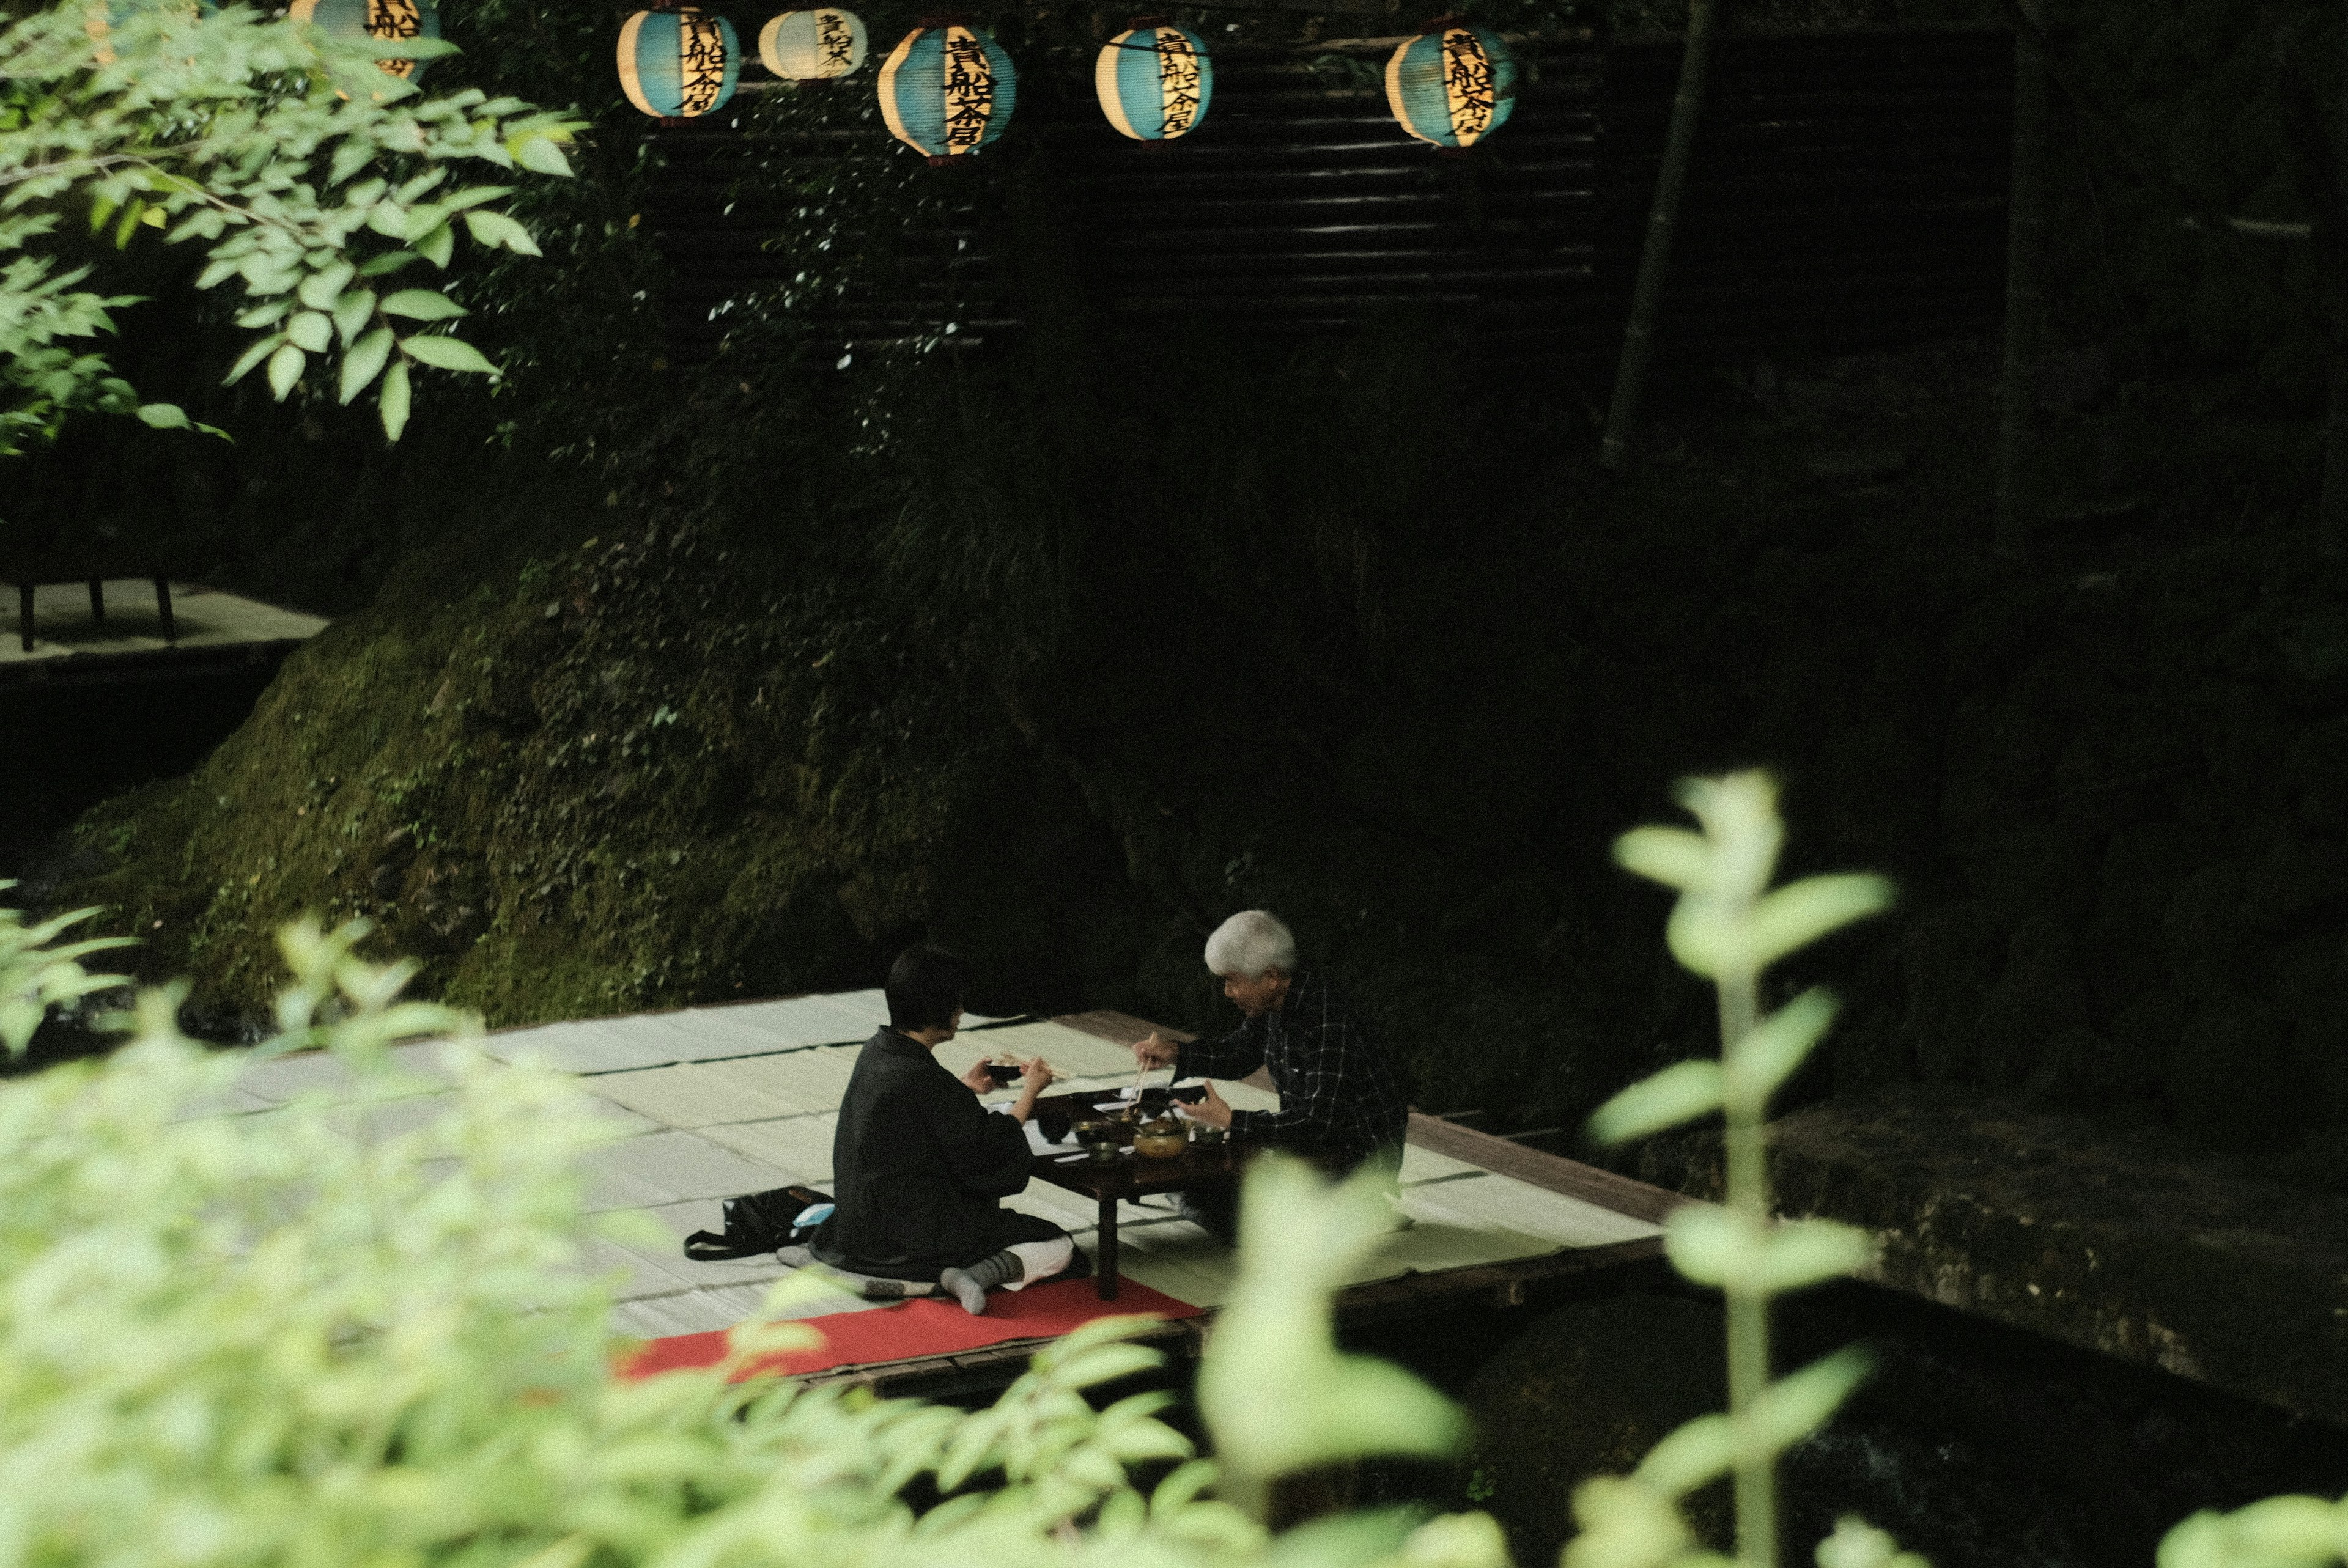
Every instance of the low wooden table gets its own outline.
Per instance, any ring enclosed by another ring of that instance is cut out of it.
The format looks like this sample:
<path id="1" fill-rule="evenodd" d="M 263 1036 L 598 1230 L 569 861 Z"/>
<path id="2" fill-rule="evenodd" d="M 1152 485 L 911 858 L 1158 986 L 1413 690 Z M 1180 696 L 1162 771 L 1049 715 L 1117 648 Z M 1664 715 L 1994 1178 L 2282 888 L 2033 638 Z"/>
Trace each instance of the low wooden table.
<path id="1" fill-rule="evenodd" d="M 1117 1203 L 1157 1194 L 1231 1183 L 1237 1180 L 1250 1146 L 1228 1139 L 1211 1149 L 1190 1143 L 1179 1157 L 1150 1159 L 1122 1153 L 1113 1163 L 1096 1163 L 1071 1136 L 1067 1153 L 1035 1156 L 1033 1175 L 1047 1183 L 1094 1198 L 1098 1205 L 1096 1276 L 1099 1299 L 1116 1300 L 1118 1284 Z M 1097 1091 L 1040 1096 L 1035 1106 L 1036 1117 L 1068 1118 L 1072 1123 L 1097 1118 L 1092 1107 L 1107 1096 Z"/>

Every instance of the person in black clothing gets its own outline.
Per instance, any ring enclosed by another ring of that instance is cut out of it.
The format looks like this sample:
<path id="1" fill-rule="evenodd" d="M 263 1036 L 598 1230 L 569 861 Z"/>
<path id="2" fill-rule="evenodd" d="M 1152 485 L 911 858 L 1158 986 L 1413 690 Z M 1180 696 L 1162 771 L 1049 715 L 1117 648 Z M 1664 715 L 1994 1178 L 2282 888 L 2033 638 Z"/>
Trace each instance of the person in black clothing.
<path id="1" fill-rule="evenodd" d="M 999 1200 L 1025 1188 L 1033 1158 L 1024 1126 L 1052 1072 L 1040 1060 L 1022 1062 L 1022 1091 L 1004 1115 L 988 1111 L 976 1096 L 994 1087 L 981 1063 L 957 1080 L 932 1054 L 958 1030 L 968 972 L 958 958 L 935 947 L 915 946 L 898 957 L 884 988 L 891 1022 L 863 1045 L 841 1103 L 834 1150 L 835 1212 L 818 1230 L 809 1246 L 818 1261 L 860 1274 L 941 1284 L 973 1315 L 983 1314 L 988 1288 L 1014 1288 L 1067 1271 L 1081 1256 L 1067 1234 L 1047 1221 L 1003 1208 Z"/>
<path id="2" fill-rule="evenodd" d="M 1241 1111 L 1230 1106 L 1210 1082 L 1204 1101 L 1188 1112 L 1200 1122 L 1227 1128 L 1233 1136 L 1336 1157 L 1351 1167 L 1373 1162 L 1393 1177 L 1399 1168 L 1409 1112 L 1392 1064 L 1357 1011 L 1318 972 L 1300 968 L 1290 928 L 1267 910 L 1251 910 L 1231 917 L 1207 940 L 1205 960 L 1244 1018 L 1239 1029 L 1222 1037 L 1179 1045 L 1154 1032 L 1133 1048 L 1144 1067 L 1172 1065 L 1178 1080 L 1188 1075 L 1235 1080 L 1265 1067 L 1282 1098 L 1278 1111 Z M 1231 1195 L 1199 1194 L 1184 1205 L 1189 1216 L 1226 1237 L 1231 1233 Z"/>

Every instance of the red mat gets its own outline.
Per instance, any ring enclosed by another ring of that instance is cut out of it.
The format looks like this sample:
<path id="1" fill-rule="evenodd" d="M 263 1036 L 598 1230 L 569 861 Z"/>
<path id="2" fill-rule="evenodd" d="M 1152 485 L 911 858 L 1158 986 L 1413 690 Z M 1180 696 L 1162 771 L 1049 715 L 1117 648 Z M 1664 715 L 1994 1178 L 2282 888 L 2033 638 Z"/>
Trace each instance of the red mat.
<path id="1" fill-rule="evenodd" d="M 1093 1280 L 1054 1280 L 1020 1291 L 991 1293 L 984 1316 L 970 1316 L 950 1298 L 920 1297 L 893 1306 L 831 1314 L 799 1320 L 824 1336 L 819 1347 L 764 1356 L 736 1373 L 735 1380 L 764 1373 L 799 1373 L 971 1350 L 1012 1340 L 1058 1337 L 1099 1317 L 1146 1313 L 1171 1319 L 1194 1316 L 1201 1310 L 1127 1278 L 1119 1282 L 1119 1300 L 1101 1302 Z M 641 1378 L 669 1370 L 714 1367 L 726 1358 L 726 1331 L 717 1330 L 654 1339 L 623 1359 L 617 1369 L 623 1378 Z"/>

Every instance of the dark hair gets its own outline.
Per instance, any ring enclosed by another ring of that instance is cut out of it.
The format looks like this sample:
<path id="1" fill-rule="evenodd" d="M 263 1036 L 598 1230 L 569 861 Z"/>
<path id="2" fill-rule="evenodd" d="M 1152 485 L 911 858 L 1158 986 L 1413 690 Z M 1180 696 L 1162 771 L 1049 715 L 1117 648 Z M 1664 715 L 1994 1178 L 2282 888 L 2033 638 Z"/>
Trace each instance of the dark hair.
<path id="1" fill-rule="evenodd" d="M 943 948 L 919 943 L 902 952 L 892 964 L 884 987 L 891 1028 L 900 1031 L 952 1027 L 955 1012 L 962 1007 L 968 982 L 968 970 L 963 960 Z"/>

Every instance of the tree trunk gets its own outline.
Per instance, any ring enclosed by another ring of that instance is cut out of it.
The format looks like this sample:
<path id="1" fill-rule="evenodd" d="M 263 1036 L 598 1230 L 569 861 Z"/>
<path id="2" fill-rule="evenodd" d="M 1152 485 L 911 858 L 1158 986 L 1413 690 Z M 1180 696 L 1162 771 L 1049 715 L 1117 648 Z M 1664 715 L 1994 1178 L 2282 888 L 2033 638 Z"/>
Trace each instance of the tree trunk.
<path id="1" fill-rule="evenodd" d="M 1718 0 L 1692 0 L 1683 64 L 1645 237 L 1601 455 L 1601 466 L 1617 472 L 1628 466 L 1677 217 L 1703 100 Z"/>
<path id="2" fill-rule="evenodd" d="M 2022 12 L 2034 27 L 2017 31 L 2013 100 L 2013 133 L 2009 214 L 2009 254 L 1996 483 L 1995 551 L 2003 557 L 2019 556 L 2027 545 L 2034 511 L 2030 470 L 2036 425 L 2036 371 L 2041 351 L 2043 272 L 2045 230 L 2045 151 L 2050 88 L 2047 62 L 2038 42 L 2044 0 L 2020 0 Z"/>

